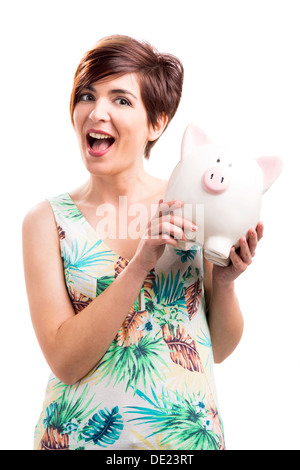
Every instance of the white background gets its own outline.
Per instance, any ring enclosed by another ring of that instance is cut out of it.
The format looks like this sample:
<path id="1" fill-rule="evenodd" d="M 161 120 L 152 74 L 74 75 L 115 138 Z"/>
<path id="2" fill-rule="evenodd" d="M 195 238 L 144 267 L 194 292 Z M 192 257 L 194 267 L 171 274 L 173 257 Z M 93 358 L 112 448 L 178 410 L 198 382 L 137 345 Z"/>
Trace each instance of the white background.
<path id="1" fill-rule="evenodd" d="M 31 325 L 23 277 L 21 237 L 21 225 L 25 214 L 34 205 L 47 197 L 71 190 L 85 181 L 88 176 L 81 160 L 68 113 L 69 100 L 74 72 L 83 53 L 103 36 L 119 33 L 147 40 L 161 51 L 176 54 L 185 66 L 185 78 L 182 102 L 174 121 L 154 149 L 147 167 L 151 173 L 167 178 L 178 160 L 182 134 L 189 121 L 197 122 L 213 141 L 228 145 L 237 144 L 253 151 L 253 155 L 277 154 L 284 159 L 285 171 L 264 197 L 262 219 L 265 224 L 265 237 L 261 242 L 253 264 L 237 283 L 237 291 L 245 320 L 245 333 L 237 350 L 223 363 L 215 368 L 219 400 L 224 421 L 228 449 L 300 449 L 299 413 L 300 381 L 299 257 L 300 105 L 300 72 L 299 68 L 300 28 L 299 2 L 295 0 L 153 0 L 146 2 L 128 0 L 92 1 L 64 0 L 47 2 L 35 0 L 1 2 L 0 18 L 1 50 L 1 186 L 1 326 L 0 449 L 32 449 L 33 430 L 40 412 L 49 370 L 36 341 Z"/>

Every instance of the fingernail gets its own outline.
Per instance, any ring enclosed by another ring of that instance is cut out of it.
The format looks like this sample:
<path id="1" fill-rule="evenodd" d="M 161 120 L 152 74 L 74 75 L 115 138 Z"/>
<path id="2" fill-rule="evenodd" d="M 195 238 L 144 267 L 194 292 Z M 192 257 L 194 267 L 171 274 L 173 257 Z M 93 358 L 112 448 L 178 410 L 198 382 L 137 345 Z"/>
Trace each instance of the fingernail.
<path id="1" fill-rule="evenodd" d="M 192 225 L 192 231 L 194 232 L 198 230 L 198 226 L 194 225 Z"/>

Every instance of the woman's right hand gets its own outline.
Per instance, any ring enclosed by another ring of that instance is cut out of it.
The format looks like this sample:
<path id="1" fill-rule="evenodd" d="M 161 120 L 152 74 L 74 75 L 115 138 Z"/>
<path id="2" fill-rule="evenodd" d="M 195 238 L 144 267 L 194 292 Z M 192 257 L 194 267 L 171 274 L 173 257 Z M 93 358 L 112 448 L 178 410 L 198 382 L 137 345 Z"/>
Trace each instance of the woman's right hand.
<path id="1" fill-rule="evenodd" d="M 187 238 L 184 231 L 187 230 L 195 232 L 198 228 L 191 221 L 184 218 L 173 213 L 176 209 L 183 207 L 184 203 L 181 201 L 172 201 L 164 202 L 160 199 L 157 211 L 153 218 L 148 223 L 147 228 L 139 244 L 133 260 L 140 270 L 144 271 L 146 276 L 150 270 L 154 268 L 158 260 L 162 255 L 165 249 L 166 243 L 176 248 L 178 245 L 178 240 L 187 240 Z"/>

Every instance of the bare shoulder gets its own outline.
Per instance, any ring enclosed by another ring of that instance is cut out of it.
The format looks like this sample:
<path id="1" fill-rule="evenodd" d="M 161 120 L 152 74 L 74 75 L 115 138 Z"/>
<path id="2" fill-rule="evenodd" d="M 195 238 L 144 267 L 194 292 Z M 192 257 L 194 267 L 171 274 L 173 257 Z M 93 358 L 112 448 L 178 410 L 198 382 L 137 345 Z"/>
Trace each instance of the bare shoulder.
<path id="1" fill-rule="evenodd" d="M 43 200 L 32 207 L 25 215 L 23 223 L 27 225 L 33 222 L 46 222 L 52 220 L 52 223 L 54 219 L 53 214 L 51 207 L 51 206 L 48 200 Z"/>
<path id="2" fill-rule="evenodd" d="M 46 265 L 60 259 L 60 243 L 55 219 L 53 211 L 49 202 L 46 200 L 37 204 L 30 209 L 25 216 L 23 221 L 22 230 L 23 259 L 25 271 L 25 275 L 28 272 L 39 272 L 41 264 Z"/>
<path id="3" fill-rule="evenodd" d="M 45 200 L 38 203 L 29 210 L 26 214 L 23 220 L 22 230 L 23 234 L 23 239 L 27 236 L 33 237 L 38 240 L 41 237 L 46 236 L 48 240 L 52 236 L 56 235 L 57 239 L 57 234 L 55 218 L 50 204 L 47 200 Z"/>

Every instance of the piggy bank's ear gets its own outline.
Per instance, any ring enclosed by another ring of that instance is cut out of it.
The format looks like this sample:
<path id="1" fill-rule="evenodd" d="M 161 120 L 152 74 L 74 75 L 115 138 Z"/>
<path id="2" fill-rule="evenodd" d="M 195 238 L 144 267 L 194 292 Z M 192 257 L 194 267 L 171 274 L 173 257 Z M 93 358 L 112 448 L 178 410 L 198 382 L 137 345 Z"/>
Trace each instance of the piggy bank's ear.
<path id="1" fill-rule="evenodd" d="M 283 163 L 281 159 L 277 157 L 267 156 L 265 157 L 260 157 L 256 159 L 257 162 L 261 168 L 263 173 L 263 192 L 266 192 L 280 174 L 283 168 Z"/>
<path id="2" fill-rule="evenodd" d="M 181 159 L 184 159 L 187 155 L 191 153 L 191 151 L 197 147 L 205 144 L 209 144 L 210 142 L 206 135 L 205 134 L 200 128 L 193 124 L 189 124 L 186 129 L 183 136 L 181 148 Z"/>

